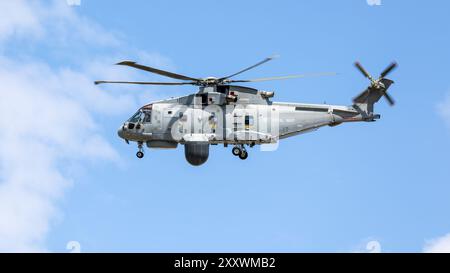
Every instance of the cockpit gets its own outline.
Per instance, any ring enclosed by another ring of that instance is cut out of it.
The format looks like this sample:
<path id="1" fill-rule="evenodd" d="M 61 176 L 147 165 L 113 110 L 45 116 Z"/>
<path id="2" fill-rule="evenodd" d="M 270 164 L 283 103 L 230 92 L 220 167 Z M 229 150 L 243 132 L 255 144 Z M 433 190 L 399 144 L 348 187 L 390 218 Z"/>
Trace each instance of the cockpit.
<path id="1" fill-rule="evenodd" d="M 141 109 L 132 116 L 128 121 L 130 123 L 151 123 L 152 111 L 153 110 L 146 108 L 142 108 L 144 109 Z"/>

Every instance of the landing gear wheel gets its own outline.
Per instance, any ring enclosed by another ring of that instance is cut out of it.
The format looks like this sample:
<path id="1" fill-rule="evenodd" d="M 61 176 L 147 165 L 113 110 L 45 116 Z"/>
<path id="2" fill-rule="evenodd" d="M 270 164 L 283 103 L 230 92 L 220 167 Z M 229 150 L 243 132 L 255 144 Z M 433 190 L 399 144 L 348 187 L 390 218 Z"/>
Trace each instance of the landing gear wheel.
<path id="1" fill-rule="evenodd" d="M 239 158 L 242 160 L 246 160 L 248 157 L 248 152 L 245 150 L 241 150 L 243 151 L 239 154 Z"/>
<path id="2" fill-rule="evenodd" d="M 233 155 L 235 156 L 239 156 L 242 152 L 243 151 L 239 148 L 241 147 L 237 147 L 237 146 L 233 148 L 232 151 Z"/>
<path id="3" fill-rule="evenodd" d="M 138 142 L 138 149 L 139 149 L 137 153 L 136 152 L 136 156 L 140 159 L 142 159 L 144 157 L 143 148 L 143 142 Z"/>
<path id="4" fill-rule="evenodd" d="M 144 153 L 142 151 L 138 151 L 136 155 L 139 159 L 142 159 L 144 157 Z"/>

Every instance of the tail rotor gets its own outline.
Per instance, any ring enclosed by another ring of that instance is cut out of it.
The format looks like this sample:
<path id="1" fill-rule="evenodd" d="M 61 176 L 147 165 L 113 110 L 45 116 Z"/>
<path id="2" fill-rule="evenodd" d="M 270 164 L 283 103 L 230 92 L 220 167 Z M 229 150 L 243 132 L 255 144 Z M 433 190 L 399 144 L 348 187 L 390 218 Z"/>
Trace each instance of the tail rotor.
<path id="1" fill-rule="evenodd" d="M 396 62 L 392 62 L 386 69 L 382 71 L 378 79 L 373 78 L 358 61 L 357 63 L 356 61 L 355 66 L 365 77 L 369 79 L 371 83 L 367 91 L 369 93 L 373 91 L 377 91 L 381 93 L 382 97 L 383 95 L 387 101 L 391 106 L 395 105 L 395 101 L 394 100 L 387 92 L 388 89 L 392 83 L 395 83 L 393 81 L 386 78 L 394 69 L 398 67 L 398 65 Z"/>

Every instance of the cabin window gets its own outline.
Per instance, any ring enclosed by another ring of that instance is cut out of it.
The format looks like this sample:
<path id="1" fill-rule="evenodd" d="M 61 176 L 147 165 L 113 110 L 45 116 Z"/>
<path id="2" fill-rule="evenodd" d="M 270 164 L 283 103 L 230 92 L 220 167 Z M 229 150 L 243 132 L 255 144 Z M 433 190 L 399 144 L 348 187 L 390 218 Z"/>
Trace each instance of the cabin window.
<path id="1" fill-rule="evenodd" d="M 253 116 L 246 115 L 245 118 L 245 125 L 248 126 L 253 126 L 254 124 L 254 120 Z"/>

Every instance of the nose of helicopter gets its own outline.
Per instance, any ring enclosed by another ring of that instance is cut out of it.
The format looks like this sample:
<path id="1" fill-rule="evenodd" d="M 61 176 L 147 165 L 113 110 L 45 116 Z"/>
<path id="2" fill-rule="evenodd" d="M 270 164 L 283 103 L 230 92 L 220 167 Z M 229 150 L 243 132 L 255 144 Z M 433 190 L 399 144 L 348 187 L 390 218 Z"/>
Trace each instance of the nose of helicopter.
<path id="1" fill-rule="evenodd" d="M 117 131 L 119 137 L 123 139 L 124 139 L 124 125 L 123 125 L 118 129 L 118 133 Z"/>

